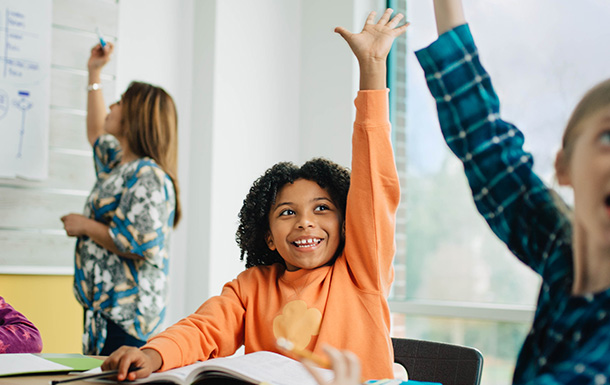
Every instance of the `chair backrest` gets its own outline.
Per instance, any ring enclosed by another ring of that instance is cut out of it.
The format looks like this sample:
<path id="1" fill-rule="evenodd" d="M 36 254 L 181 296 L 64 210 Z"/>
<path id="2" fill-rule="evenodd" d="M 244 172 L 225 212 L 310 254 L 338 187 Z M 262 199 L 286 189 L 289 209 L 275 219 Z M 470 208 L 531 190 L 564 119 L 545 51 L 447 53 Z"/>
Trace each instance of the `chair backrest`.
<path id="1" fill-rule="evenodd" d="M 407 369 L 409 380 L 414 380 L 426 382 L 436 382 L 446 385 L 480 385 L 483 363 L 483 355 L 475 348 L 445 343 L 429 341 L 398 338 L 392 338 L 394 353 L 394 361 L 402 365 Z"/>

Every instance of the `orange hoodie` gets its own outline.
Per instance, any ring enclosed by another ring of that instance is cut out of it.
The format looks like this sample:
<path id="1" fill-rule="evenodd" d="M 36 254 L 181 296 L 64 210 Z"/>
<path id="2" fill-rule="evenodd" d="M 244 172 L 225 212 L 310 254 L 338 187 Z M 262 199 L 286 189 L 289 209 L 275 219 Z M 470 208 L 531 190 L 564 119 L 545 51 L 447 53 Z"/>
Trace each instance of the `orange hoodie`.
<path id="1" fill-rule="evenodd" d="M 333 265 L 307 270 L 288 271 L 281 265 L 250 267 L 224 286 L 221 295 L 210 298 L 194 313 L 151 339 L 144 347 L 157 350 L 164 360 L 161 370 L 187 365 L 199 360 L 231 355 L 244 344 L 246 353 L 263 350 L 281 353 L 274 343 L 278 337 L 284 337 L 300 348 L 323 354 L 322 344 L 353 351 L 361 359 L 363 378 L 392 378 L 393 351 L 390 336 L 390 311 L 386 300 L 394 275 L 392 263 L 395 250 L 394 236 L 396 211 L 400 195 L 399 183 L 391 144 L 388 105 L 388 89 L 360 91 L 355 101 L 357 110 L 353 136 L 351 183 L 347 201 L 345 225 L 345 249 Z"/>

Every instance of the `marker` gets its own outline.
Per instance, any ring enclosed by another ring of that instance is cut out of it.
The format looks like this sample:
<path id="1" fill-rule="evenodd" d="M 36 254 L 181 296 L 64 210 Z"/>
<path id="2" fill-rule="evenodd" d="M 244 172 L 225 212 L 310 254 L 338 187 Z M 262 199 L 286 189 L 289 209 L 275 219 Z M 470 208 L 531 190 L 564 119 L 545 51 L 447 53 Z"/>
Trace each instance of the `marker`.
<path id="1" fill-rule="evenodd" d="M 105 48 L 106 44 L 107 44 L 105 40 L 104 40 L 100 30 L 99 27 L 96 27 L 96 32 L 98 36 L 102 49 Z"/>
<path id="2" fill-rule="evenodd" d="M 294 354 L 301 359 L 307 359 L 311 361 L 321 368 L 330 369 L 332 368 L 331 362 L 323 357 L 317 355 L 307 350 L 299 349 L 290 341 L 280 336 L 276 341 L 277 346 L 285 350 Z"/>
<path id="3" fill-rule="evenodd" d="M 290 341 L 283 337 L 276 338 L 276 344 L 279 348 L 292 353 L 297 356 L 299 360 L 305 359 L 310 361 L 319 367 L 325 369 L 333 369 L 331 361 L 310 351 L 302 349 L 297 348 L 292 341 Z M 367 381 L 363 378 L 361 378 L 360 383 L 364 384 Z"/>

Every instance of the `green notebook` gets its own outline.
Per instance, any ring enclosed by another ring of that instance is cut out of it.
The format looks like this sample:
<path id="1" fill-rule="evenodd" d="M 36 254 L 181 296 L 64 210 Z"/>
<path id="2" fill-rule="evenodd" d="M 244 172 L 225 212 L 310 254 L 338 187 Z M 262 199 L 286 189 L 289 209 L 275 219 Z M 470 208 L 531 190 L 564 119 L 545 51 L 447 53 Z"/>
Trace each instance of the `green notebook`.
<path id="1" fill-rule="evenodd" d="M 104 360 L 79 354 L 63 354 L 49 353 L 33 354 L 23 353 L 21 354 L 0 354 L 0 377 L 44 373 L 65 373 L 77 371 L 84 371 L 100 367 Z"/>

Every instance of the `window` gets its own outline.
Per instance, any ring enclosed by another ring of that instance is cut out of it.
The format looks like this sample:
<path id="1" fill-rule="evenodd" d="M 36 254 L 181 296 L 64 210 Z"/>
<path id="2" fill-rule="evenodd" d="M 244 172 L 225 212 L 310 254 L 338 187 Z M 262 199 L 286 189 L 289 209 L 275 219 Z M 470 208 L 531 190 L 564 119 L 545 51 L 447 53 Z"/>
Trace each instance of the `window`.
<path id="1" fill-rule="evenodd" d="M 402 185 L 402 199 L 398 214 L 396 231 L 397 251 L 395 263 L 396 276 L 390 300 L 393 317 L 393 336 L 433 340 L 472 346 L 481 350 L 485 359 L 482 384 L 510 384 L 515 361 L 531 322 L 540 283 L 539 277 L 515 258 L 495 236 L 475 208 L 462 165 L 445 144 L 439 129 L 435 107 L 427 89 L 422 71 L 413 52 L 433 42 L 436 38 L 432 1 L 389 0 L 387 5 L 405 14 L 412 23 L 405 37 L 396 41 L 390 56 L 389 78 L 395 154 Z M 514 123 L 526 134 L 526 150 L 534 153 L 536 171 L 550 185 L 555 185 L 553 163 L 569 113 L 585 91 L 593 85 L 610 76 L 607 52 L 595 48 L 605 45 L 601 31 L 610 12 L 610 5 L 594 0 L 578 3 L 546 0 L 533 3 L 518 1 L 496 2 L 473 0 L 465 3 L 465 11 L 481 54 L 482 63 L 490 73 L 501 101 L 503 118 Z M 559 191 L 567 201 L 572 201 L 568 191 Z"/>

